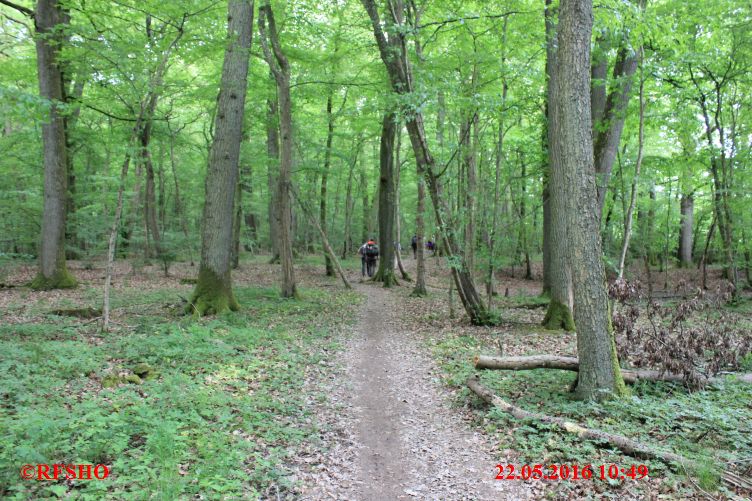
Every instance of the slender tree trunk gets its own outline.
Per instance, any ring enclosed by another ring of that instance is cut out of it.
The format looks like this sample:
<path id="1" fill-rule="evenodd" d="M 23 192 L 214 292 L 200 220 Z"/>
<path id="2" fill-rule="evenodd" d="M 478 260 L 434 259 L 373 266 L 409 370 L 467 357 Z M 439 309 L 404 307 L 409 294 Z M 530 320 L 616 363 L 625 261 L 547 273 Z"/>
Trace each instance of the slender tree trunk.
<path id="1" fill-rule="evenodd" d="M 346 259 L 347 255 L 353 252 L 352 222 L 354 209 L 353 186 L 353 182 L 354 172 L 357 164 L 361 143 L 359 138 L 354 150 L 353 158 L 349 165 L 345 205 L 345 223 L 343 245 L 342 259 Z"/>
<path id="2" fill-rule="evenodd" d="M 228 4 L 228 32 L 214 127 L 214 138 L 210 152 L 205 187 L 205 202 L 203 214 L 201 259 L 197 283 L 187 311 L 198 315 L 217 314 L 227 310 L 237 310 L 239 306 L 232 289 L 231 276 L 231 251 L 230 244 L 232 240 L 234 199 L 237 183 L 238 167 L 242 137 L 244 112 L 253 22 L 253 0 L 230 0 Z"/>
<path id="3" fill-rule="evenodd" d="M 637 185 L 643 160 L 644 142 L 644 116 L 645 110 L 644 87 L 644 80 L 641 69 L 639 88 L 639 121 L 638 144 L 638 151 L 635 169 L 635 173 L 632 181 L 629 206 L 626 212 L 624 233 L 624 239 L 621 250 L 618 271 L 618 279 L 623 278 L 626 258 L 632 231 L 633 213 L 636 201 Z"/>
<path id="4" fill-rule="evenodd" d="M 574 299 L 574 314 L 577 326 L 577 348 L 580 368 L 576 393 L 579 398 L 588 400 L 623 396 L 626 390 L 620 371 L 613 334 L 610 327 L 609 308 L 602 257 L 596 187 L 593 164 L 590 107 L 590 47 L 593 17 L 592 0 L 562 0 L 560 7 L 557 64 L 558 83 L 555 102 L 558 116 L 553 154 L 560 157 L 560 167 L 553 170 L 551 191 L 560 191 L 564 201 L 564 215 L 568 224 L 568 238 L 557 243 L 567 248 L 566 254 L 571 264 Z"/>
<path id="5" fill-rule="evenodd" d="M 384 287 L 390 287 L 397 284 L 394 272 L 394 227 L 395 205 L 394 160 L 394 146 L 396 131 L 396 114 L 392 112 L 386 112 L 383 119 L 380 148 L 379 206 L 378 216 L 379 228 L 379 239 L 380 251 L 379 268 L 373 280 L 384 283 Z"/>
<path id="6" fill-rule="evenodd" d="M 366 242 L 369 237 L 369 222 L 370 206 L 368 192 L 368 181 L 365 169 L 365 165 L 362 165 L 359 173 L 360 177 L 360 188 L 362 196 L 362 217 L 361 238 L 361 242 Z"/>
<path id="7" fill-rule="evenodd" d="M 107 259 L 106 272 L 103 298 L 102 331 L 107 332 L 109 328 L 110 312 L 110 294 L 112 278 L 114 266 L 118 229 L 120 224 L 122 213 L 124 193 L 127 175 L 131 158 L 131 152 L 127 151 L 121 170 L 118 192 L 117 204 L 109 237 Z M 128 144 L 130 147 L 135 139 L 135 133 Z"/>
<path id="8" fill-rule="evenodd" d="M 39 259 L 39 271 L 30 286 L 34 289 L 54 289 L 76 287 L 77 281 L 67 270 L 65 256 L 66 209 L 67 199 L 67 183 L 68 179 L 65 125 L 59 106 L 63 101 L 63 81 L 58 56 L 59 42 L 62 36 L 58 27 L 64 20 L 63 12 L 57 0 L 39 0 L 35 11 L 36 41 L 37 65 L 40 95 L 44 99 L 50 102 L 48 114 L 42 126 L 42 131 L 44 158 L 44 198 Z"/>
<path id="9" fill-rule="evenodd" d="M 395 239 L 393 247 L 396 258 L 396 263 L 400 272 L 401 276 L 403 280 L 410 281 L 411 279 L 403 265 L 401 254 L 401 235 L 400 198 L 401 166 L 401 151 L 402 125 L 398 123 L 396 135 L 396 146 L 394 154 L 395 159 L 394 162 L 394 211 Z"/>
<path id="10" fill-rule="evenodd" d="M 545 15 L 547 38 L 547 58 L 546 67 L 548 71 L 547 96 L 547 131 L 548 171 L 545 188 L 547 203 L 544 207 L 544 218 L 548 215 L 548 229 L 544 228 L 544 235 L 548 235 L 544 246 L 548 247 L 549 268 L 548 273 L 550 284 L 549 288 L 550 300 L 542 325 L 548 329 L 564 329 L 572 332 L 575 328 L 572 312 L 574 300 L 570 263 L 566 258 L 567 235 L 568 223 L 565 214 L 565 195 L 561 186 L 553 186 L 555 172 L 561 172 L 562 159 L 556 146 L 560 127 L 557 97 L 560 77 L 557 62 L 557 33 L 555 19 L 551 0 L 547 0 Z"/>
<path id="11" fill-rule="evenodd" d="M 266 123 L 267 145 L 267 174 L 269 198 L 268 203 L 268 217 L 271 258 L 270 263 L 279 262 L 278 224 L 278 219 L 277 215 L 278 207 L 277 193 L 279 162 L 279 120 L 278 101 L 275 88 L 275 94 L 274 98 L 267 99 L 267 118 Z"/>
<path id="12" fill-rule="evenodd" d="M 278 239 L 282 272 L 281 296 L 285 298 L 293 298 L 298 296 L 294 273 L 292 244 L 293 240 L 291 228 L 292 222 L 292 210 L 290 200 L 291 177 L 293 157 L 292 105 L 290 95 L 290 72 L 289 63 L 281 48 L 278 36 L 274 14 L 268 0 L 261 5 L 259 12 L 259 27 L 261 42 L 265 58 L 276 80 L 278 92 L 280 116 L 281 153 L 277 194 L 278 202 L 277 224 L 279 232 Z"/>
<path id="13" fill-rule="evenodd" d="M 427 295 L 425 278 L 426 278 L 424 243 L 425 239 L 425 222 L 424 218 L 425 210 L 425 182 L 420 172 L 418 172 L 417 179 L 417 196 L 416 221 L 415 235 L 417 243 L 416 252 L 416 283 L 412 293 L 415 296 L 422 297 Z"/>
<path id="14" fill-rule="evenodd" d="M 332 144 L 334 132 L 334 117 L 332 111 L 332 93 L 331 89 L 327 99 L 326 107 L 327 121 L 327 136 L 326 143 L 325 158 L 321 182 L 319 216 L 320 225 L 325 234 L 327 231 L 327 189 L 329 169 L 330 169 Z M 328 253 L 325 252 L 325 272 L 326 276 L 334 276 L 335 273 L 333 265 Z"/>
<path id="15" fill-rule="evenodd" d="M 694 200 L 693 196 L 690 192 L 689 194 L 682 194 L 681 203 L 681 224 L 679 242 L 679 258 L 682 266 L 689 267 L 692 265 L 693 232 L 693 218 Z"/>

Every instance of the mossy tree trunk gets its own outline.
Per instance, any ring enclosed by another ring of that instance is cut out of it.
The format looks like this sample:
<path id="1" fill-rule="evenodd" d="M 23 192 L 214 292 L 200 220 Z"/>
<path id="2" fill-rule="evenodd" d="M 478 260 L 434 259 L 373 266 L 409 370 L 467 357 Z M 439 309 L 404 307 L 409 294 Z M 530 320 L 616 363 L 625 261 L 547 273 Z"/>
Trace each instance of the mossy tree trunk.
<path id="1" fill-rule="evenodd" d="M 395 122 L 396 116 L 394 112 L 388 112 L 384 115 L 382 126 L 379 161 L 380 165 L 378 214 L 380 258 L 378 270 L 374 277 L 374 281 L 382 282 L 386 288 L 396 284 L 396 278 L 394 272 L 394 230 L 395 208 L 394 159 L 394 146 L 397 126 Z"/>
<path id="2" fill-rule="evenodd" d="M 626 388 L 620 372 L 611 325 L 599 229 L 600 221 L 593 161 L 590 107 L 590 48 L 593 18 L 592 0 L 561 0 L 556 63 L 557 81 L 554 105 L 557 115 L 553 155 L 559 157 L 552 172 L 551 190 L 562 195 L 564 214 L 569 230 L 567 240 L 558 240 L 556 244 L 566 248 L 566 258 L 570 262 L 574 295 L 574 315 L 577 326 L 577 345 L 580 369 L 576 391 L 577 397 L 584 400 L 618 397 L 626 395 Z"/>
<path id="3" fill-rule="evenodd" d="M 287 298 L 297 297 L 297 292 L 293 262 L 293 252 L 291 192 L 291 180 L 293 145 L 292 116 L 290 90 L 290 66 L 280 44 L 273 10 L 269 2 L 264 0 L 259 10 L 259 31 L 264 57 L 276 81 L 279 101 L 279 120 L 281 140 L 281 151 L 277 189 L 277 222 L 279 251 L 282 273 L 281 296 Z"/>
<path id="4" fill-rule="evenodd" d="M 242 134 L 253 19 L 253 0 L 230 0 L 228 7 L 228 44 L 225 51 L 214 129 L 215 133 L 211 148 L 205 186 L 205 201 L 202 226 L 202 252 L 197 284 L 189 305 L 189 312 L 200 315 L 217 314 L 227 310 L 237 310 L 239 306 L 232 291 L 231 276 L 231 245 L 233 233 L 234 198 L 238 181 L 238 167 Z"/>
<path id="5" fill-rule="evenodd" d="M 31 287 L 40 290 L 76 287 L 77 281 L 67 270 L 65 256 L 65 240 L 68 179 L 65 122 L 60 109 L 63 98 L 63 79 L 58 58 L 59 44 L 63 35 L 58 26 L 67 20 L 57 0 L 39 0 L 34 15 L 37 37 L 36 42 L 37 62 L 40 96 L 50 102 L 48 114 L 42 126 L 42 132 L 44 159 L 44 199 L 38 274 L 31 283 Z"/>
<path id="6" fill-rule="evenodd" d="M 553 186 L 557 182 L 567 182 L 554 175 L 561 172 L 561 158 L 557 152 L 559 119 L 556 106 L 558 81 L 557 60 L 557 38 L 553 12 L 550 0 L 548 0 L 545 12 L 547 43 L 547 59 L 546 66 L 548 82 L 547 87 L 547 130 L 548 170 L 545 181 L 544 196 L 544 246 L 548 249 L 544 253 L 547 280 L 550 302 L 542 324 L 547 329 L 564 329 L 570 331 L 574 330 L 572 311 L 574 298 L 569 263 L 565 256 L 567 241 L 568 221 L 565 217 L 564 209 L 566 201 L 561 186 Z"/>

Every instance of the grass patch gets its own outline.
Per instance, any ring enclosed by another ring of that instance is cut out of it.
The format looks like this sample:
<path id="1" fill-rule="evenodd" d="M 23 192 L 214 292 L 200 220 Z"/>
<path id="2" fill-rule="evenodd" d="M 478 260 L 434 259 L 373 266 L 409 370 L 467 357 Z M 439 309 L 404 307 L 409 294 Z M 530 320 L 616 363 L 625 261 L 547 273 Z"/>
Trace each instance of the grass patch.
<path id="1" fill-rule="evenodd" d="M 0 441 L 0 496 L 4 499 L 39 499 L 65 496 L 74 499 L 186 499 L 200 496 L 206 499 L 256 499 L 274 484 L 282 493 L 295 487 L 284 465 L 296 446 L 316 434 L 316 426 L 306 408 L 302 387 L 306 367 L 317 362 L 338 346 L 331 336 L 333 327 L 351 319 L 352 305 L 359 301 L 354 293 L 304 290 L 299 301 L 279 299 L 278 290 L 237 287 L 236 291 L 242 310 L 202 321 L 184 317 L 171 320 L 157 314 L 128 317 L 131 327 L 100 337 L 94 325 L 81 325 L 70 319 L 42 318 L 41 323 L 0 326 Z M 102 463 L 111 467 L 109 479 L 75 483 L 26 481 L 19 478 L 21 465 L 46 463 Z M 102 381 L 111 375 L 129 376 L 143 368 L 145 363 L 155 372 L 138 384 L 140 378 L 131 377 L 129 382 L 110 377 L 113 388 L 102 388 Z M 138 302 L 174 298 L 174 289 L 140 295 Z"/>

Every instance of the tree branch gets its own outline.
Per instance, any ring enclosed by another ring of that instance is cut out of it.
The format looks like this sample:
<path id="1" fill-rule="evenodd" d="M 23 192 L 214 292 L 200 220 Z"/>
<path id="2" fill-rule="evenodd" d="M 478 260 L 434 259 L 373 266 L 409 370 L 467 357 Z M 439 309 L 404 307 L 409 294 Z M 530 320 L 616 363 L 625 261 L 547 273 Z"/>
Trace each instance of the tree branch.
<path id="1" fill-rule="evenodd" d="M 30 9 L 16 4 L 7 0 L 0 0 L 0 4 L 8 6 L 24 14 L 33 19 L 35 19 L 35 12 Z"/>

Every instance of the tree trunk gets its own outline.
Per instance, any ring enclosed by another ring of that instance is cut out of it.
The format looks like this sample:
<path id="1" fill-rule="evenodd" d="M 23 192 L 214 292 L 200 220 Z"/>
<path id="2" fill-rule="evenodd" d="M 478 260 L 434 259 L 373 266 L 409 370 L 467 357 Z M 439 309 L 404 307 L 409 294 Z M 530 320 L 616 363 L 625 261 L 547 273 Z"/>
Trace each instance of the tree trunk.
<path id="1" fill-rule="evenodd" d="M 354 151 L 352 160 L 349 165 L 345 205 L 345 223 L 343 244 L 342 259 L 346 259 L 347 255 L 353 251 L 352 223 L 354 208 L 354 200 L 352 191 L 354 172 L 357 163 L 361 145 L 360 138 L 358 138 Z"/>
<path id="2" fill-rule="evenodd" d="M 424 218 L 425 210 L 425 182 L 419 171 L 417 177 L 417 196 L 416 219 L 415 233 L 417 246 L 416 247 L 416 283 L 412 295 L 420 297 L 426 296 L 427 292 L 425 278 L 426 278 L 424 245 L 425 237 L 425 222 Z"/>
<path id="3" fill-rule="evenodd" d="M 693 233 L 693 215 L 694 201 L 692 193 L 688 194 L 682 194 L 681 203 L 681 223 L 679 243 L 679 258 L 682 266 L 690 267 L 692 263 Z"/>
<path id="4" fill-rule="evenodd" d="M 395 239 L 393 247 L 396 259 L 396 264 L 400 272 L 402 279 L 407 281 L 411 281 L 410 277 L 403 265 L 401 251 L 401 228 L 400 205 L 401 161 L 402 125 L 398 123 L 396 134 L 396 145 L 394 155 L 394 211 Z"/>
<path id="5" fill-rule="evenodd" d="M 567 238 L 556 242 L 566 248 L 566 256 L 570 263 L 574 296 L 574 316 L 577 327 L 577 346 L 580 362 L 580 368 L 576 394 L 578 398 L 587 400 L 623 396 L 626 391 L 618 363 L 613 334 L 610 327 L 609 308 L 602 257 L 596 187 L 593 164 L 590 107 L 590 45 L 593 18 L 592 0 L 561 0 L 558 36 L 557 73 L 558 78 L 555 104 L 557 116 L 553 154 L 559 156 L 559 163 L 553 171 L 551 189 L 564 200 L 562 213 L 568 227 Z"/>
<path id="6" fill-rule="evenodd" d="M 635 173 L 632 181 L 629 206 L 625 216 L 624 239 L 621 250 L 618 271 L 618 279 L 623 278 L 626 258 L 632 231 L 633 215 L 636 200 L 637 186 L 643 159 L 644 143 L 644 114 L 645 110 L 644 87 L 644 80 L 641 70 L 639 89 L 639 121 L 638 144 L 638 151 L 635 169 Z"/>
<path id="7" fill-rule="evenodd" d="M 278 262 L 279 258 L 278 227 L 278 219 L 277 215 L 278 207 L 277 193 L 278 179 L 277 173 L 279 169 L 279 117 L 278 102 L 275 88 L 275 97 L 267 100 L 267 118 L 266 123 L 267 145 L 267 174 L 269 198 L 268 201 L 268 216 L 270 247 L 272 257 L 270 263 Z"/>
<path id="8" fill-rule="evenodd" d="M 102 315 L 102 332 L 107 332 L 109 327 L 110 307 L 110 291 L 115 258 L 115 253 L 117 240 L 118 230 L 120 224 L 122 213 L 125 185 L 131 157 L 130 151 L 127 151 L 121 170 L 118 192 L 117 204 L 109 237 L 107 259 Z M 127 145 L 130 147 L 135 139 L 135 133 Z"/>
<path id="9" fill-rule="evenodd" d="M 278 239 L 282 272 L 281 296 L 285 298 L 298 297 L 294 273 L 292 245 L 293 241 L 291 228 L 292 222 L 292 210 L 290 200 L 290 195 L 293 147 L 292 114 L 290 92 L 290 72 L 289 63 L 281 48 L 279 40 L 273 10 L 266 0 L 259 9 L 259 28 L 264 56 L 275 78 L 277 84 L 280 114 L 281 154 L 277 194 L 278 200 L 277 222 L 279 232 Z"/>
<path id="10" fill-rule="evenodd" d="M 361 243 L 367 241 L 369 237 L 369 220 L 370 206 L 368 192 L 368 181 L 365 169 L 365 165 L 362 165 L 359 173 L 360 179 L 360 188 L 362 196 L 362 214 L 361 237 Z"/>
<path id="11" fill-rule="evenodd" d="M 421 173 L 425 178 L 432 198 L 436 223 L 439 228 L 445 250 L 453 263 L 452 275 L 463 305 L 473 325 L 485 325 L 495 322 L 494 318 L 489 314 L 476 289 L 471 272 L 457 242 L 457 230 L 445 219 L 450 212 L 442 193 L 442 186 L 434 168 L 434 159 L 430 151 L 425 133 L 422 112 L 408 113 L 409 118 L 406 125 L 415 157 Z M 407 55 L 405 35 L 407 30 L 403 30 L 404 8 L 401 1 L 397 0 L 397 8 L 389 11 L 389 24 L 400 27 L 387 39 L 374 0 L 361 0 L 371 20 L 372 27 L 382 60 L 386 67 L 394 92 L 401 94 L 412 94 L 412 72 Z"/>
<path id="12" fill-rule="evenodd" d="M 319 223 L 323 231 L 327 233 L 327 188 L 329 169 L 330 169 L 332 144 L 334 132 L 334 118 L 332 112 L 332 91 L 330 90 L 327 100 L 326 106 L 327 122 L 327 134 L 324 167 L 322 174 L 320 194 Z M 325 272 L 326 276 L 334 276 L 334 267 L 328 253 L 325 252 Z"/>
<path id="13" fill-rule="evenodd" d="M 592 130 L 595 134 L 592 140 L 594 148 L 593 153 L 598 186 L 597 187 L 598 213 L 599 221 L 604 207 L 611 173 L 615 159 L 626 117 L 626 112 L 629 100 L 633 76 L 637 68 L 638 51 L 632 51 L 627 39 L 629 31 L 625 31 L 624 37 L 619 48 L 614 65 L 612 78 L 615 83 L 612 89 L 608 94 L 602 114 L 602 120 L 598 123 L 592 123 Z M 637 0 L 640 9 L 644 11 L 647 0 Z M 596 106 L 601 106 L 597 101 Z"/>
<path id="14" fill-rule="evenodd" d="M 191 298 L 188 311 L 198 315 L 217 314 L 227 310 L 237 310 L 239 306 L 232 290 L 231 275 L 231 253 L 230 244 L 232 240 L 234 199 L 237 184 L 238 168 L 243 127 L 244 110 L 252 33 L 253 15 L 253 0 L 230 0 L 228 6 L 228 32 L 214 127 L 214 138 L 210 152 L 205 187 L 205 203 L 203 212 L 201 261 L 196 287 Z"/>
<path id="15" fill-rule="evenodd" d="M 242 217 L 243 213 L 242 204 L 242 185 L 239 167 L 238 172 L 237 181 L 235 189 L 235 194 L 233 220 L 233 230 L 231 254 L 231 264 L 233 270 L 239 268 L 240 250 L 240 244 L 242 229 Z"/>
<path id="16" fill-rule="evenodd" d="M 394 272 L 394 227 L 395 205 L 394 160 L 394 144 L 396 133 L 396 114 L 392 112 L 386 112 L 383 118 L 380 147 L 379 205 L 378 213 L 380 254 L 379 267 L 374 280 L 384 283 L 384 287 L 390 287 L 397 284 Z"/>
<path id="17" fill-rule="evenodd" d="M 58 56 L 59 45 L 62 35 L 58 27 L 64 20 L 63 12 L 57 0 L 39 0 L 34 17 L 37 35 L 36 44 L 37 62 L 40 96 L 50 102 L 49 112 L 42 126 L 42 131 L 44 158 L 44 199 L 38 273 L 30 284 L 33 289 L 41 290 L 76 287 L 77 281 L 67 270 L 65 256 L 66 209 L 67 199 L 67 183 L 68 179 L 65 125 L 60 109 L 63 99 L 63 81 Z"/>
<path id="18" fill-rule="evenodd" d="M 572 332 L 575 328 L 572 314 L 574 297 L 570 267 L 570 263 L 566 258 L 568 221 L 565 215 L 565 195 L 561 186 L 554 186 L 554 182 L 563 182 L 560 175 L 554 178 L 554 173 L 560 173 L 562 158 L 557 148 L 559 128 L 559 112 L 557 106 L 557 97 L 559 82 L 556 26 L 551 0 L 547 0 L 545 15 L 546 28 L 548 41 L 546 50 L 547 58 L 546 67 L 548 72 L 547 95 L 547 135 L 548 171 L 544 190 L 547 202 L 544 206 L 544 219 L 548 214 L 548 223 L 544 222 L 544 236 L 548 235 L 544 244 L 548 248 L 548 269 L 550 302 L 542 324 L 547 329 L 563 329 Z"/>

